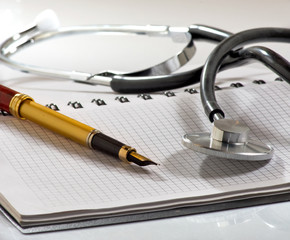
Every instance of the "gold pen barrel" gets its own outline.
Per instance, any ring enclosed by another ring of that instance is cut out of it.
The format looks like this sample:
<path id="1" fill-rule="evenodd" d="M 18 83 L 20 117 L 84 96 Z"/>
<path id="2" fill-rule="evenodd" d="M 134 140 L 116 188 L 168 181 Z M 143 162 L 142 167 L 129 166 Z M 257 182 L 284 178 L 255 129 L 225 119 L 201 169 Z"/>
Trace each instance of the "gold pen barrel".
<path id="1" fill-rule="evenodd" d="M 8 93 L 2 96 L 2 101 L 6 111 L 7 111 L 17 118 L 29 120 L 54 132 L 57 133 L 78 143 L 84 145 L 93 149 L 102 151 L 119 158 L 123 161 L 129 163 L 133 162 L 140 166 L 144 166 L 153 164 L 157 165 L 156 163 L 141 155 L 136 153 L 136 150 L 112 138 L 89 126 L 37 103 L 33 99 L 27 95 L 16 92 L 7 88 L 3 89 Z"/>
<path id="2" fill-rule="evenodd" d="M 29 120 L 46 128 L 52 131 L 83 145 L 88 146 L 88 139 L 90 135 L 95 129 L 89 126 L 84 124 L 64 115 L 39 104 L 30 99 L 23 101 L 19 106 L 18 113 L 20 117 Z"/>

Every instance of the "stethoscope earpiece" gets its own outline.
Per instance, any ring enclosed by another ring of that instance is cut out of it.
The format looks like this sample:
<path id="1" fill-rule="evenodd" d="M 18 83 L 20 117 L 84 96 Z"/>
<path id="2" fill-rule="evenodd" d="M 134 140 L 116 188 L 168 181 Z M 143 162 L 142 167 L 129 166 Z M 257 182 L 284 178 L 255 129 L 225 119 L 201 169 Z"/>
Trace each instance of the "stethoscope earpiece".
<path id="1" fill-rule="evenodd" d="M 199 133 L 187 134 L 183 136 L 182 143 L 187 147 L 194 150 L 205 154 L 222 158 L 251 161 L 270 160 L 273 155 L 273 148 L 263 143 L 256 140 L 252 141 L 248 139 L 249 128 L 244 124 L 239 121 L 228 119 L 219 119 L 214 121 L 213 126 L 212 133 Z"/>
<path id="2" fill-rule="evenodd" d="M 60 23 L 58 18 L 56 14 L 53 10 L 50 9 L 46 9 L 37 15 L 34 21 L 35 26 L 37 27 L 39 31 L 43 32 L 52 31 L 56 31 L 60 27 Z"/>

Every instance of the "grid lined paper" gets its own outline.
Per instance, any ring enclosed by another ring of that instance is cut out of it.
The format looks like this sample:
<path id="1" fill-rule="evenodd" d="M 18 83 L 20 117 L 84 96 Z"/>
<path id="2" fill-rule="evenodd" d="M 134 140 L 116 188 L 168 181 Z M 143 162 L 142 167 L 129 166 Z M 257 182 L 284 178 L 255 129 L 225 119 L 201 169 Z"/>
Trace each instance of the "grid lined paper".
<path id="1" fill-rule="evenodd" d="M 244 88 L 218 91 L 217 98 L 228 118 L 237 119 L 247 124 L 251 130 L 251 137 L 271 145 L 276 149 L 272 161 L 251 162 L 220 159 L 206 156 L 185 148 L 181 143 L 182 135 L 189 132 L 210 131 L 211 126 L 204 114 L 198 95 L 193 95 L 186 93 L 180 93 L 175 97 L 147 101 L 137 104 L 132 103 L 86 111 L 85 109 L 74 111 L 71 116 L 89 125 L 101 130 L 106 134 L 134 147 L 141 153 L 158 162 L 160 166 L 139 167 L 125 164 L 118 160 L 105 154 L 93 151 L 26 121 L 21 121 L 11 117 L 1 117 L 1 128 L 0 143 L 2 154 L 1 161 L 7 161 L 18 174 L 27 188 L 31 190 L 39 201 L 36 206 L 45 206 L 48 213 L 62 209 L 90 209 L 107 208 L 133 204 L 154 203 L 154 201 L 164 201 L 174 199 L 193 198 L 203 196 L 208 196 L 229 191 L 240 191 L 261 186 L 270 186 L 278 183 L 283 184 L 290 181 L 289 149 L 290 145 L 290 122 L 289 99 L 290 87 L 286 83 L 276 82 L 270 82 L 263 86 L 249 85 Z M 14 188 L 17 193 L 17 186 L 9 186 L 9 180 L 5 185 Z"/>

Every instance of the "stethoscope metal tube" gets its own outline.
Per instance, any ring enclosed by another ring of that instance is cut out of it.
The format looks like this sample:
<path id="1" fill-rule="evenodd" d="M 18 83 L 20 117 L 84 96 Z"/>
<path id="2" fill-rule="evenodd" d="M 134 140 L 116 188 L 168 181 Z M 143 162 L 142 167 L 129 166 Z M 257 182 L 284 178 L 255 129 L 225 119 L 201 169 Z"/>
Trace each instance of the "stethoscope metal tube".
<path id="1" fill-rule="evenodd" d="M 56 78 L 69 79 L 79 82 L 107 85 L 110 83 L 110 76 L 119 74 L 118 73 L 108 72 L 103 72 L 99 74 L 93 74 L 81 72 L 45 68 L 38 66 L 34 66 L 20 63 L 10 59 L 9 57 L 23 48 L 36 43 L 39 42 L 57 37 L 78 34 L 85 34 L 90 33 L 99 34 L 108 33 L 131 34 L 153 36 L 169 37 L 174 41 L 182 41 L 185 43 L 185 47 L 175 55 L 168 59 L 156 65 L 140 71 L 129 73 L 132 75 L 137 75 L 151 76 L 165 74 L 169 74 L 178 69 L 189 61 L 193 56 L 195 52 L 195 47 L 193 43 L 191 35 L 187 32 L 187 28 L 181 28 L 165 26 L 153 26 L 113 25 L 99 25 L 94 26 L 80 26 L 60 28 L 56 31 L 48 32 L 39 31 L 36 26 L 18 34 L 6 40 L 0 47 L 1 51 L 0 56 L 0 60 L 9 66 L 20 70 L 24 72 Z"/>
<path id="2" fill-rule="evenodd" d="M 209 41 L 219 42 L 231 35 L 231 33 L 215 28 L 201 25 L 192 25 L 188 28 L 173 28 L 166 26 L 130 26 L 132 25 L 118 26 L 107 25 L 105 26 L 88 26 L 61 28 L 56 31 L 48 32 L 39 32 L 36 26 L 22 32 L 6 40 L 0 47 L 1 51 L 0 56 L 0 60 L 13 68 L 19 69 L 23 72 L 56 78 L 61 78 L 70 79 L 80 83 L 84 83 L 94 85 L 101 85 L 110 86 L 115 92 L 130 93 L 135 93 L 165 90 L 182 87 L 199 82 L 202 67 L 181 73 L 170 74 L 188 62 L 195 53 L 195 49 L 192 37 Z M 111 72 L 102 72 L 97 74 L 93 74 L 81 72 L 44 68 L 20 63 L 8 58 L 23 48 L 41 41 L 56 37 L 81 33 L 112 33 L 135 34 L 154 36 L 181 36 L 185 37 L 187 43 L 183 50 L 174 56 L 159 64 L 143 70 L 123 74 Z M 238 60 L 229 58 L 223 66 L 230 66 L 238 63 Z"/>
<path id="3" fill-rule="evenodd" d="M 199 82 L 202 67 L 197 68 L 183 73 L 171 74 L 175 71 L 188 62 L 193 56 L 195 52 L 194 39 L 198 40 L 200 39 L 208 41 L 219 42 L 230 36 L 232 34 L 220 29 L 202 25 L 192 25 L 189 27 L 177 27 L 161 26 L 109 25 L 81 26 L 59 28 L 59 23 L 56 15 L 52 10 L 47 10 L 36 17 L 36 24 L 6 40 L 0 47 L 0 60 L 4 63 L 13 68 L 18 69 L 23 72 L 55 78 L 70 79 L 80 83 L 84 83 L 94 85 L 102 85 L 109 86 L 115 91 L 125 93 L 135 93 L 165 90 L 186 86 L 194 83 Z M 102 34 L 107 33 L 132 34 L 154 36 L 164 36 L 171 37 L 173 41 L 185 40 L 185 47 L 174 56 L 154 66 L 138 71 L 127 73 L 119 73 L 111 71 L 107 71 L 95 74 L 76 71 L 69 71 L 56 69 L 52 69 L 20 63 L 15 61 L 10 58 L 15 53 L 24 48 L 39 42 L 57 37 L 78 34 L 84 34 L 86 33 L 93 33 Z M 238 59 L 232 59 L 229 57 L 223 67 L 237 64 Z"/>

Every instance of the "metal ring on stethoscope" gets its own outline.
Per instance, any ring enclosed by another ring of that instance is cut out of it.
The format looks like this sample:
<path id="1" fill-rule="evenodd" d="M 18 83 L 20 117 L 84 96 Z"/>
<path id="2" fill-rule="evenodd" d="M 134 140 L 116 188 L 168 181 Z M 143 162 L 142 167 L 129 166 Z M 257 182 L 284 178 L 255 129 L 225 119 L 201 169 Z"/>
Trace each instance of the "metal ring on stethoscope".
<path id="1" fill-rule="evenodd" d="M 174 42 L 180 42 L 185 44 L 182 50 L 173 56 L 160 63 L 143 70 L 130 73 L 126 73 L 138 76 L 139 75 L 145 75 L 152 76 L 156 75 L 169 74 L 178 69 L 189 61 L 194 55 L 196 49 L 193 43 L 191 34 L 187 32 L 185 28 L 181 28 L 165 26 L 159 26 L 149 25 L 145 26 L 123 25 L 96 25 L 94 26 L 79 26 L 63 27 L 59 28 L 55 31 L 39 31 L 36 26 L 31 28 L 31 29 L 15 35 L 4 42 L 1 46 L 1 54 L 3 59 L 8 64 L 13 65 L 24 71 L 32 73 L 41 74 L 52 77 L 65 78 L 80 81 L 85 81 L 95 75 L 105 76 L 110 74 L 105 72 L 97 74 L 93 74 L 81 72 L 60 70 L 51 70 L 37 66 L 31 66 L 10 60 L 8 57 L 20 50 L 22 48 L 42 41 L 64 36 L 82 34 L 115 34 L 146 35 L 152 37 L 168 37 Z"/>

